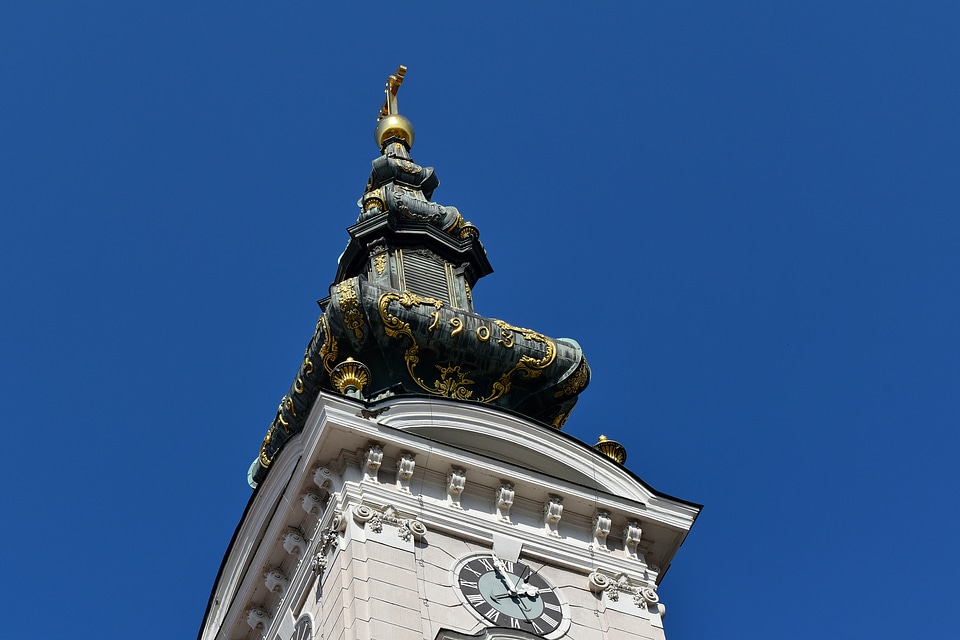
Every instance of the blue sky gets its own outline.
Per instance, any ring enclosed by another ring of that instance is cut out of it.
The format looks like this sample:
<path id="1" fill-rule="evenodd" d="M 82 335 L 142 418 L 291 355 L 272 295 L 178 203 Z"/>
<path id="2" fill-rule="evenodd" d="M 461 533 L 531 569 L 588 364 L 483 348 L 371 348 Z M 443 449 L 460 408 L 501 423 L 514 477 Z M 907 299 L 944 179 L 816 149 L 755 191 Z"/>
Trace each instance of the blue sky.
<path id="1" fill-rule="evenodd" d="M 401 63 L 409 66 L 399 108 L 417 126 L 414 160 L 435 167 L 442 182 L 434 197 L 477 224 L 495 271 L 474 290 L 478 312 L 581 342 L 595 375 L 565 430 L 591 443 L 601 432 L 627 445 L 630 469 L 660 490 L 706 506 L 661 586 L 668 638 L 956 638 L 957 492 L 960 293 L 960 123 L 960 5 L 954 2 L 528 3 L 494 5 L 365 3 L 354 8 L 317 2 L 5 3 L 0 7 L 0 390 L 5 443 L 1 560 L 8 573 L 0 592 L 18 630 L 38 639 L 64 636 L 169 638 L 195 636 L 224 551 L 249 495 L 244 476 L 309 339 L 377 149 L 371 138 L 385 78 Z"/>

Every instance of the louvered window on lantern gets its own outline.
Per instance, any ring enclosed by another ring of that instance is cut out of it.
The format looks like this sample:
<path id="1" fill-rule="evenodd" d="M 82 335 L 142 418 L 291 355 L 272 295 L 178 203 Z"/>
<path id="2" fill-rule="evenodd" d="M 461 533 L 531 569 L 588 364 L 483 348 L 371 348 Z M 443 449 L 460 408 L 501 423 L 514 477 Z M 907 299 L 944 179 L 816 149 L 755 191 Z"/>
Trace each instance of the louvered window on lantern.
<path id="1" fill-rule="evenodd" d="M 449 265 L 427 250 L 403 250 L 399 252 L 403 284 L 403 289 L 421 296 L 439 299 L 448 305 L 452 300 L 451 292 L 452 270 Z"/>

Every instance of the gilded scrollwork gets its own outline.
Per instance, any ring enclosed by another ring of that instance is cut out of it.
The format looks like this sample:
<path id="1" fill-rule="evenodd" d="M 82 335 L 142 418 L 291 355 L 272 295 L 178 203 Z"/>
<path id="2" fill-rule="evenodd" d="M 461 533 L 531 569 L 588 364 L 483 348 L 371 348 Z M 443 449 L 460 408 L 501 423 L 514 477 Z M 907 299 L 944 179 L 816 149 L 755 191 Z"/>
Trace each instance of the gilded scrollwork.
<path id="1" fill-rule="evenodd" d="M 490 395 L 480 400 L 484 402 L 491 402 L 508 393 L 511 387 L 511 380 L 513 375 L 518 372 L 526 378 L 536 378 L 548 367 L 553 363 L 556 357 L 556 346 L 553 340 L 537 332 L 527 329 L 510 325 L 500 320 L 493 320 L 501 329 L 502 335 L 506 332 L 510 332 L 512 341 L 514 332 L 519 333 L 527 340 L 543 344 L 546 348 L 546 353 L 543 357 L 538 359 L 524 354 L 513 368 L 502 375 L 498 381 L 494 382 L 492 391 Z"/>
<path id="2" fill-rule="evenodd" d="M 318 331 L 322 326 L 324 333 L 324 341 L 319 350 L 319 354 L 323 365 L 328 374 L 332 373 L 334 365 L 338 355 L 338 346 L 336 341 L 332 334 L 326 314 L 320 316 L 318 323 Z M 313 370 L 313 364 L 305 357 L 305 365 L 309 362 L 311 374 Z"/>
<path id="3" fill-rule="evenodd" d="M 569 377 L 560 390 L 555 393 L 554 397 L 559 398 L 565 395 L 577 395 L 586 387 L 589 380 L 589 368 L 584 357 L 574 373 Z"/>
<path id="4" fill-rule="evenodd" d="M 459 399 L 468 399 L 472 397 L 472 391 L 466 388 L 474 383 L 474 381 L 466 378 L 467 374 L 461 371 L 459 365 L 444 367 L 437 365 L 436 366 L 440 373 L 440 378 L 434 382 L 434 387 L 439 394 L 447 397 Z"/>
<path id="5" fill-rule="evenodd" d="M 374 261 L 376 270 L 378 275 L 382 275 L 386 269 L 387 259 L 386 254 L 382 253 L 375 256 Z"/>
<path id="6" fill-rule="evenodd" d="M 555 416 L 550 425 L 559 430 L 562 429 L 566 422 L 569 417 L 570 411 L 564 411 Z"/>
<path id="7" fill-rule="evenodd" d="M 432 305 L 438 310 L 443 307 L 443 302 L 433 298 L 422 297 L 409 292 L 389 292 L 380 296 L 378 303 L 378 311 L 386 334 L 390 337 L 396 339 L 405 336 L 409 338 L 412 345 L 405 350 L 404 359 L 408 373 L 417 385 L 431 393 L 439 393 L 427 386 L 414 370 L 419 360 L 419 346 L 409 324 L 390 312 L 388 308 L 390 303 L 395 301 L 408 309 L 416 305 Z"/>
<path id="8" fill-rule="evenodd" d="M 356 292 L 354 288 L 357 282 L 357 278 L 352 278 L 338 283 L 336 290 L 340 308 L 343 313 L 345 326 L 353 331 L 358 339 L 363 339 L 364 335 L 362 329 L 364 324 L 364 320 Z"/>
<path id="9" fill-rule="evenodd" d="M 267 432 L 260 448 L 259 459 L 260 464 L 263 468 L 267 468 L 271 465 L 271 460 L 267 455 L 267 449 L 271 443 L 273 434 L 274 427 L 272 424 Z"/>
<path id="10" fill-rule="evenodd" d="M 406 337 L 411 341 L 404 354 L 404 359 L 409 375 L 420 388 L 432 394 L 464 399 L 473 397 L 473 391 L 467 387 L 475 383 L 468 378 L 468 372 L 462 371 L 460 365 L 436 365 L 441 376 L 430 386 L 415 372 L 420 360 L 420 346 L 409 323 L 389 311 L 389 306 L 393 301 L 408 309 L 417 306 L 433 306 L 436 310 L 429 315 L 433 320 L 426 331 L 431 332 L 438 328 L 444 303 L 438 299 L 420 296 L 409 292 L 388 292 L 381 295 L 378 302 L 378 310 L 386 335 L 395 339 Z M 517 363 L 492 384 L 489 394 L 479 399 L 486 403 L 492 402 L 510 392 L 513 375 L 519 374 L 527 378 L 536 378 L 555 361 L 557 353 L 556 345 L 553 340 L 533 330 L 513 326 L 500 320 L 493 320 L 500 331 L 499 343 L 506 348 L 514 348 L 517 333 L 528 341 L 544 345 L 544 355 L 540 359 L 523 353 Z M 452 328 L 451 337 L 460 334 L 466 325 L 463 319 L 455 317 L 450 320 Z M 490 329 L 483 325 L 476 330 L 478 339 L 485 342 L 490 339 Z"/>

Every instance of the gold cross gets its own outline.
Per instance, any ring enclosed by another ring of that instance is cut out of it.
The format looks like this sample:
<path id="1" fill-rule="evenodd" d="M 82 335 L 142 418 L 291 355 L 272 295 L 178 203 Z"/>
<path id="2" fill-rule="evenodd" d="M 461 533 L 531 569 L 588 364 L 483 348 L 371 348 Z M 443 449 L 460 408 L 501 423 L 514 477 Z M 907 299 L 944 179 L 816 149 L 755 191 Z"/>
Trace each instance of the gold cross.
<path id="1" fill-rule="evenodd" d="M 386 96 L 383 104 L 380 110 L 378 121 L 384 117 L 390 115 L 398 114 L 397 101 L 397 93 L 403 81 L 407 68 L 400 64 L 396 73 L 389 76 L 386 83 L 385 92 Z"/>

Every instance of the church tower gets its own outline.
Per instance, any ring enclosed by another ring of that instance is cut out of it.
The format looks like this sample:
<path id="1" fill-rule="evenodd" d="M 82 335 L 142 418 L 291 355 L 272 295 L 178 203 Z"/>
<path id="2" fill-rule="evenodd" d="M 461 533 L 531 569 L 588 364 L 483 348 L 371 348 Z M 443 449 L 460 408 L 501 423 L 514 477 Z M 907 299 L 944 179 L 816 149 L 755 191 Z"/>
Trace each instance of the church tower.
<path id="1" fill-rule="evenodd" d="M 625 448 L 604 436 L 592 447 L 560 431 L 591 377 L 579 344 L 481 315 L 474 310 L 473 289 L 478 280 L 492 272 L 477 229 L 454 208 L 432 201 L 439 181 L 433 169 L 416 164 L 411 157 L 414 127 L 396 108 L 405 67 L 389 78 L 375 136 L 378 149 L 348 244 L 289 392 L 284 396 L 248 475 L 253 493 L 217 576 L 199 635 L 199 640 L 436 640 L 560 638 L 577 640 L 664 639 L 664 608 L 656 589 L 701 507 L 654 490 L 625 467 Z"/>

